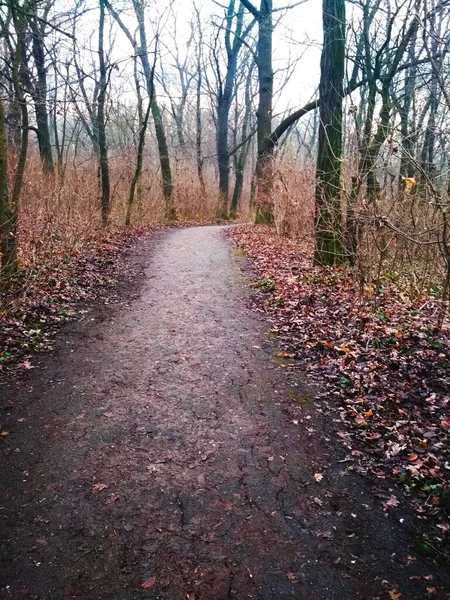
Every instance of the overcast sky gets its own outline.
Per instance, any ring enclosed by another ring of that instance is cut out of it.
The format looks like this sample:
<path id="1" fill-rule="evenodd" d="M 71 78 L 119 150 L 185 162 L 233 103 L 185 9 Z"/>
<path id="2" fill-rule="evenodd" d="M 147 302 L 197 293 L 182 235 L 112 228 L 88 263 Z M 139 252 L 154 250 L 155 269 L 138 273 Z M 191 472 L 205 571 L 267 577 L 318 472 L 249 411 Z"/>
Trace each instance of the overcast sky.
<path id="1" fill-rule="evenodd" d="M 322 33 L 321 0 L 308 0 L 303 4 L 282 13 L 276 13 L 276 19 L 283 15 L 281 20 L 276 26 L 274 34 L 274 71 L 283 70 L 289 62 L 299 59 L 294 72 L 288 83 L 275 98 L 275 113 L 303 105 L 314 95 L 318 85 L 319 77 L 320 49 Z M 149 44 L 152 39 L 152 23 L 164 24 L 161 31 L 161 42 L 169 48 L 173 43 L 174 18 L 167 13 L 169 2 L 165 0 L 149 0 L 146 10 L 146 16 L 148 20 Z M 92 12 L 85 17 L 83 26 L 77 36 L 79 48 L 84 51 L 87 61 L 91 60 L 87 51 L 89 47 L 96 53 L 98 25 L 97 17 L 98 9 L 96 3 L 93 3 Z M 174 4 L 178 44 L 181 51 L 190 33 L 190 23 L 193 12 L 193 0 L 174 0 Z M 119 63 L 124 80 L 132 74 L 126 60 L 133 54 L 129 42 L 116 25 L 113 25 L 114 45 L 113 60 Z M 224 12 L 213 0 L 196 0 L 196 4 L 200 7 L 205 30 L 212 31 L 212 21 L 220 22 Z M 129 14 L 133 15 L 130 0 L 114 0 L 114 6 L 120 9 L 124 6 Z M 133 34 L 137 26 L 134 16 L 127 17 L 124 12 L 122 17 Z M 296 4 L 294 0 L 274 0 L 275 8 Z M 282 76 L 277 76 L 278 87 Z M 159 96 L 163 98 L 164 94 L 160 89 Z M 254 1 L 259 7 L 259 0 Z"/>

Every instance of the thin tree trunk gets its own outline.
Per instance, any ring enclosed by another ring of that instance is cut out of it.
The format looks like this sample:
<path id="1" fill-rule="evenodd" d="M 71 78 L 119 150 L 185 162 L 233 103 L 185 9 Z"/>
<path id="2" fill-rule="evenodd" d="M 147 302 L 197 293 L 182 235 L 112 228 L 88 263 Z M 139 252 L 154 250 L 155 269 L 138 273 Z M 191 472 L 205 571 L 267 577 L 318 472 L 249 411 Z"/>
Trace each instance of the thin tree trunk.
<path id="1" fill-rule="evenodd" d="M 163 188 L 163 193 L 166 205 L 165 210 L 167 220 L 176 220 L 176 212 L 173 200 L 173 188 L 171 166 L 163 118 L 155 93 L 152 68 L 149 61 L 145 22 L 145 16 L 143 0 L 133 0 L 133 5 L 138 23 L 140 42 L 140 46 L 139 51 L 147 86 L 147 92 L 150 99 L 151 97 L 151 112 L 154 123 L 160 162 Z"/>
<path id="2" fill-rule="evenodd" d="M 141 176 L 142 170 L 146 134 L 149 117 L 151 110 L 151 99 L 149 99 L 149 103 L 143 121 L 141 122 L 141 126 L 139 134 L 139 139 L 138 143 L 136 165 L 134 175 L 131 183 L 129 195 L 127 203 L 127 208 L 125 225 L 129 227 L 131 223 L 131 215 L 135 197 L 136 187 Z"/>
<path id="3" fill-rule="evenodd" d="M 225 80 L 223 86 L 219 89 L 217 97 L 217 148 L 219 179 L 219 191 L 221 199 L 221 218 L 228 218 L 229 202 L 230 157 L 228 145 L 228 134 L 230 127 L 230 113 L 236 82 L 237 63 L 240 50 L 242 46 L 242 39 L 246 38 L 247 32 L 242 33 L 244 13 L 242 8 L 237 12 L 233 43 L 231 40 L 231 30 L 235 13 L 235 0 L 231 0 L 227 8 L 226 21 L 225 43 L 227 56 Z"/>
<path id="4" fill-rule="evenodd" d="M 235 184 L 232 197 L 230 214 L 233 219 L 235 217 L 239 206 L 242 193 L 244 180 L 244 172 L 249 149 L 251 141 L 249 139 L 248 142 L 244 143 L 235 161 Z M 248 131 L 252 109 L 251 85 L 255 63 L 253 62 L 249 69 L 249 71 L 246 79 L 245 98 L 245 106 L 244 115 L 242 123 L 241 136 L 241 141 L 245 141 L 248 136 Z"/>
<path id="5" fill-rule="evenodd" d="M 414 160 L 414 139 L 413 128 L 415 124 L 413 119 L 412 110 L 414 94 L 416 82 L 416 73 L 417 69 L 414 64 L 415 54 L 415 47 L 417 31 L 412 41 L 409 55 L 412 65 L 407 71 L 405 75 L 405 79 L 403 103 L 399 108 L 400 124 L 402 139 L 401 161 L 400 168 L 400 184 L 402 177 L 413 177 L 415 173 Z"/>
<path id="6" fill-rule="evenodd" d="M 15 5 L 12 10 L 17 39 L 15 55 L 12 70 L 12 75 L 14 90 L 21 115 L 21 136 L 19 152 L 12 193 L 11 202 L 14 212 L 14 235 L 16 235 L 15 229 L 18 218 L 20 198 L 22 188 L 28 150 L 29 124 L 28 112 L 21 79 L 21 75 L 24 65 L 25 46 L 24 37 L 26 22 L 26 14 L 20 7 L 17 13 Z M 17 244 L 17 235 L 16 237 L 16 246 Z"/>
<path id="7" fill-rule="evenodd" d="M 110 214 L 110 183 L 108 153 L 106 134 L 106 127 L 105 106 L 107 83 L 107 72 L 105 60 L 104 43 L 105 7 L 103 0 L 100 0 L 99 40 L 99 69 L 100 73 L 99 84 L 99 91 L 97 103 L 97 134 L 99 149 L 99 165 L 101 189 L 101 206 L 102 222 L 104 227 L 108 226 Z"/>
<path id="8" fill-rule="evenodd" d="M 202 72 L 201 74 L 200 56 L 198 56 L 197 82 L 196 99 L 196 150 L 197 172 L 201 190 L 203 197 L 206 197 L 206 189 L 203 171 L 202 142 L 202 125 L 201 102 Z"/>
<path id="9" fill-rule="evenodd" d="M 16 225 L 14 212 L 10 203 L 8 181 L 7 148 L 7 139 L 5 125 L 5 115 L 3 102 L 0 99 L 0 248 L 2 257 L 1 264 L 1 274 L 12 275 L 17 269 L 16 236 Z"/>

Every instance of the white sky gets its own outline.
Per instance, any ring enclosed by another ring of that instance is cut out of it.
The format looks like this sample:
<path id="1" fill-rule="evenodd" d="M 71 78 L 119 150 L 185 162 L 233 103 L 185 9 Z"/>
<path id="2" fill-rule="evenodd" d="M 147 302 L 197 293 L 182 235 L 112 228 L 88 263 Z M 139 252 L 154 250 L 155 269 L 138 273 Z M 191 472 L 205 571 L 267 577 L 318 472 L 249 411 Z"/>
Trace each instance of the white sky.
<path id="1" fill-rule="evenodd" d="M 322 33 L 322 0 L 307 0 L 304 4 L 295 7 L 283 13 L 276 13 L 274 17 L 283 16 L 274 31 L 274 70 L 281 69 L 287 65 L 289 61 L 300 59 L 288 83 L 275 98 L 274 114 L 303 105 L 315 94 L 319 80 L 320 48 Z M 172 42 L 173 19 L 168 17 L 167 9 L 169 5 L 169 0 L 150 0 L 146 9 L 146 15 L 148 22 L 148 42 L 152 41 L 152 23 L 160 22 L 158 15 L 165 15 L 163 20 L 167 27 L 161 33 L 161 45 L 166 44 L 169 48 Z M 176 19 L 177 37 L 180 49 L 189 36 L 191 19 L 193 12 L 193 0 L 173 0 Z M 79 31 L 78 42 L 80 48 L 86 48 L 90 46 L 95 53 L 97 49 L 98 7 L 97 2 L 92 2 L 92 12 L 84 18 L 85 23 Z M 127 57 L 131 56 L 132 50 L 128 40 L 114 23 L 113 61 L 118 61 L 124 76 L 131 71 L 127 66 Z M 196 0 L 197 5 L 201 8 L 205 29 L 212 30 L 211 19 L 216 15 L 216 23 L 225 13 L 213 0 Z M 130 0 L 110 0 L 123 16 L 122 18 L 133 35 L 136 27 Z M 274 0 L 274 8 L 295 4 L 295 0 Z M 129 17 L 121 11 L 126 6 Z M 159 89 L 160 99 L 165 95 Z M 259 0 L 254 0 L 258 7 Z M 225 4 L 228 0 L 220 0 Z M 253 35 L 257 34 L 254 28 Z M 87 53 L 86 58 L 90 60 Z"/>

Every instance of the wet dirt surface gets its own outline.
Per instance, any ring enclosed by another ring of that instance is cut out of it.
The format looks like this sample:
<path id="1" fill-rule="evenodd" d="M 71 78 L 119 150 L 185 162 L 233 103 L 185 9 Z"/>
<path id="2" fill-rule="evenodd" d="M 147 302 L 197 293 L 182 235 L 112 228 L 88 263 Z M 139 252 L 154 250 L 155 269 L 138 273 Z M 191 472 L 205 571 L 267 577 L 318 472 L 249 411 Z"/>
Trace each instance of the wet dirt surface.
<path id="1" fill-rule="evenodd" d="M 389 599 L 392 589 L 403 593 L 403 600 L 428 598 L 427 586 L 436 588 L 433 598 L 445 598 L 450 587 L 448 568 L 411 552 L 411 515 L 383 514 L 365 478 L 348 470 L 344 451 L 334 436 L 338 424 L 314 400 L 314 391 L 276 357 L 276 343 L 267 338 L 264 318 L 249 308 L 245 260 L 234 254 L 217 226 L 166 231 L 140 241 L 129 258 L 133 270 L 115 289 L 115 304 L 97 304 L 83 319 L 66 327 L 58 339 L 54 353 L 43 357 L 19 380 L 0 384 L 1 404 L 15 403 L 2 425 L 11 433 L 1 441 L 1 530 L 0 595 L 1 599 L 68 600 L 145 599 L 189 600 L 261 599 Z M 316 473 L 324 474 L 321 482 L 314 479 Z"/>

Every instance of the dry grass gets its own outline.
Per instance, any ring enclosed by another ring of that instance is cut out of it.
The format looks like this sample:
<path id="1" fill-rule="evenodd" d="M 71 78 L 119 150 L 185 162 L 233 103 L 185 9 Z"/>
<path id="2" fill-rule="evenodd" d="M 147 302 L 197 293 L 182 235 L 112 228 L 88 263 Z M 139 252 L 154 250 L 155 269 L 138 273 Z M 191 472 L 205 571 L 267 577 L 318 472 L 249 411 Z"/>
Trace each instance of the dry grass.
<path id="1" fill-rule="evenodd" d="M 19 213 L 18 232 L 18 244 L 20 264 L 27 269 L 37 267 L 43 263 L 57 259 L 63 255 L 81 254 L 105 236 L 101 223 L 99 193 L 96 161 L 94 157 L 87 157 L 67 164 L 63 178 L 43 177 L 38 155 L 31 153 L 28 160 Z M 194 165 L 179 162 L 174 165 L 174 200 L 179 221 L 208 222 L 216 218 L 218 207 L 217 185 L 212 174 L 205 173 L 207 196 L 202 195 Z M 132 226 L 142 228 L 164 223 L 164 203 L 157 163 L 153 165 L 147 160 L 137 191 L 132 216 Z M 110 161 L 111 179 L 111 218 L 110 231 L 124 229 L 127 200 L 134 167 L 133 162 L 122 156 L 113 156 Z"/>
<path id="2" fill-rule="evenodd" d="M 276 184 L 274 196 L 274 213 L 277 232 L 280 236 L 312 241 L 314 233 L 314 205 L 315 171 L 314 165 L 309 163 L 299 168 L 297 160 L 293 158 L 287 158 L 282 162 L 276 164 Z"/>
<path id="3" fill-rule="evenodd" d="M 359 225 L 359 247 L 355 274 L 361 282 L 361 290 L 379 286 L 385 278 L 397 278 L 408 287 L 411 295 L 415 296 L 428 293 L 433 288 L 437 295 L 442 288 L 446 265 L 443 256 L 445 241 L 444 221 L 443 214 L 435 207 L 440 201 L 432 196 L 429 188 L 416 190 L 411 194 L 404 193 L 398 183 L 385 186 L 376 206 L 369 207 L 365 201 L 363 186 L 357 198 L 355 211 Z M 308 242 L 311 247 L 314 242 L 314 214 L 315 168 L 313 162 L 300 165 L 297 158 L 287 156 L 275 165 L 276 181 L 274 200 L 275 225 L 278 235 Z M 345 186 L 342 196 L 343 204 L 342 227 L 345 232 L 347 199 L 351 189 L 351 165 L 346 164 L 343 175 Z"/>
<path id="4" fill-rule="evenodd" d="M 63 178 L 45 178 L 42 174 L 39 158 L 35 151 L 31 151 L 28 160 L 19 215 L 18 240 L 20 263 L 26 269 L 38 268 L 63 256 L 82 255 L 105 237 L 101 221 L 96 159 L 92 156 L 82 156 L 68 161 Z M 368 213 L 362 193 L 358 198 L 356 209 L 362 226 L 358 264 L 358 276 L 363 285 L 371 285 L 385 275 L 399 273 L 409 281 L 412 292 L 419 294 L 431 285 L 440 288 L 444 265 L 439 245 L 430 243 L 442 226 L 439 215 L 428 198 L 417 195 L 406 196 L 397 187 L 384 195 L 376 209 L 406 235 L 395 233 L 383 226 Z M 312 247 L 314 240 L 314 213 L 315 167 L 312 161 L 300 165 L 296 157 L 287 155 L 275 164 L 274 214 L 277 233 L 281 236 L 303 241 Z M 175 157 L 172 161 L 175 206 L 180 222 L 212 222 L 218 217 L 219 203 L 216 174 L 213 169 L 205 170 L 206 191 L 203 195 L 198 178 L 195 161 L 187 157 Z M 164 223 L 164 207 L 157 156 L 149 151 L 144 161 L 145 167 L 137 191 L 132 214 L 132 225 L 139 228 Z M 110 159 L 111 175 L 111 232 L 124 229 L 127 199 L 135 162 L 124 155 L 112 155 Z M 252 217 L 248 207 L 248 198 L 250 179 L 247 173 L 240 220 L 249 221 Z M 344 179 L 350 189 L 351 174 L 345 168 Z M 415 243 L 410 239 L 416 239 L 422 243 Z"/>

